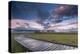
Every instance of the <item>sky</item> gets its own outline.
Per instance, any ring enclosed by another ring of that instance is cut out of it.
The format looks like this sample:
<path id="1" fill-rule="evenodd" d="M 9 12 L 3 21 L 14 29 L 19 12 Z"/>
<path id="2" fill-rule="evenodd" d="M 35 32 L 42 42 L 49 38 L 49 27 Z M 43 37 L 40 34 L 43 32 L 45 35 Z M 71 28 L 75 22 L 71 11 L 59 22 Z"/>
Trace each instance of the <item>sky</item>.
<path id="1" fill-rule="evenodd" d="M 66 4 L 68 5 L 64 4 L 55 4 L 43 3 L 39 3 L 25 2 L 21 2 L 13 1 L 15 2 L 10 2 L 11 16 L 11 20 L 16 19 L 24 20 L 28 20 L 35 21 L 45 26 L 46 27 L 47 25 L 47 28 L 49 24 L 61 23 L 62 22 L 66 20 L 72 19 L 76 20 L 74 19 L 75 17 L 77 21 L 78 15 L 78 6 L 76 5 L 72 5 Z"/>

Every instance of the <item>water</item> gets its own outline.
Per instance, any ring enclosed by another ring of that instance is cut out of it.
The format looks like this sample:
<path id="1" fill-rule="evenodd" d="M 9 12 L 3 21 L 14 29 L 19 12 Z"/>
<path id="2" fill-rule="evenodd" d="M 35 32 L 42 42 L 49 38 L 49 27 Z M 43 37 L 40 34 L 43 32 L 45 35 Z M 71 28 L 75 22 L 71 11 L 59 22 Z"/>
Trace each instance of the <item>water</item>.
<path id="1" fill-rule="evenodd" d="M 61 50 L 74 49 L 76 47 L 69 46 L 58 44 L 48 42 L 44 41 L 37 40 L 30 38 L 28 38 L 22 35 L 15 37 L 15 40 L 25 47 L 33 51 L 48 51 L 52 50 L 50 51 L 57 50 Z"/>

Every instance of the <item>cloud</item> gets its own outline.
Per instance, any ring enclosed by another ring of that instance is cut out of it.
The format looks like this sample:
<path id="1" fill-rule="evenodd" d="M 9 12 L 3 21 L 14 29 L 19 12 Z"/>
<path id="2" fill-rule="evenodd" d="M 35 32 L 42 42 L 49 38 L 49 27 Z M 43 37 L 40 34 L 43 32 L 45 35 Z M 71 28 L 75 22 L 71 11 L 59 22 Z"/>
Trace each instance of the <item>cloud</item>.
<path id="1" fill-rule="evenodd" d="M 54 24 L 50 24 L 48 28 L 46 25 L 41 25 L 42 24 L 35 22 L 37 21 L 26 20 L 16 19 L 12 19 L 11 22 L 11 28 L 13 29 L 15 29 L 18 28 L 16 29 L 20 28 L 24 29 L 24 27 L 27 31 L 27 29 L 34 30 L 46 30 L 44 29 L 49 30 L 54 30 L 56 32 L 64 32 L 77 31 L 78 27 L 78 24 L 76 23 L 78 23 L 76 18 L 72 19 L 65 20 L 59 23 Z M 46 26 L 47 28 L 44 27 Z"/>
<path id="2" fill-rule="evenodd" d="M 12 28 L 20 27 L 29 28 L 29 27 L 39 29 L 44 29 L 44 28 L 48 29 L 50 27 L 48 27 L 50 23 L 51 25 L 51 23 L 55 25 L 56 22 L 56 24 L 61 22 L 64 21 L 63 18 L 65 16 L 69 18 L 71 17 L 69 16 L 77 16 L 78 14 L 77 15 L 78 9 L 77 5 L 66 5 L 52 4 L 41 4 L 43 5 L 36 3 L 27 3 L 13 2 L 11 8 L 11 17 L 12 21 L 11 19 L 12 23 L 11 21 L 12 25 Z M 65 24 L 67 23 L 64 22 L 60 25 Z M 16 20 L 13 20 L 14 19 Z"/>
<path id="3" fill-rule="evenodd" d="M 76 5 L 62 5 L 58 7 L 57 7 L 54 9 L 52 9 L 51 14 L 56 15 L 54 14 L 59 15 L 63 15 L 68 16 L 76 14 L 77 16 L 78 10 L 77 12 L 78 8 Z"/>
<path id="4" fill-rule="evenodd" d="M 77 31 L 78 27 L 78 22 L 76 18 L 72 18 L 72 19 L 65 20 L 59 23 L 54 24 L 50 24 L 49 28 L 47 29 L 50 30 L 54 30 L 56 32 L 66 32 L 73 31 Z"/>
<path id="5" fill-rule="evenodd" d="M 53 21 L 53 23 L 58 23 L 62 21 L 64 16 L 70 17 L 71 16 L 77 16 L 77 12 L 79 11 L 77 11 L 78 7 L 75 5 L 59 5 L 59 6 L 55 8 L 50 11 L 50 14 L 49 19 L 50 17 Z"/>
<path id="6" fill-rule="evenodd" d="M 35 21 L 28 20 L 16 19 L 12 19 L 11 22 L 11 28 L 13 29 L 18 28 L 22 28 L 31 29 L 35 29 L 42 30 L 43 28 L 43 26 Z"/>

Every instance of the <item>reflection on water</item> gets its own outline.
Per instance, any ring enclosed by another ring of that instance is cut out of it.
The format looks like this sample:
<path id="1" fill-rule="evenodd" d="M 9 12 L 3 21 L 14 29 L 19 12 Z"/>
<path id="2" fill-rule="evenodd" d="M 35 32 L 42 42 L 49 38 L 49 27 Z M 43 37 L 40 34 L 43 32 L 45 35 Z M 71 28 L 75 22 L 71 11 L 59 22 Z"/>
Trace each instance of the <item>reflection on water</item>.
<path id="1" fill-rule="evenodd" d="M 43 51 L 56 50 L 61 50 L 70 49 L 74 49 L 76 47 L 69 46 L 58 44 L 48 42 L 37 40 L 30 38 L 28 38 L 22 35 L 15 37 L 15 40 L 25 47 L 33 51 Z"/>

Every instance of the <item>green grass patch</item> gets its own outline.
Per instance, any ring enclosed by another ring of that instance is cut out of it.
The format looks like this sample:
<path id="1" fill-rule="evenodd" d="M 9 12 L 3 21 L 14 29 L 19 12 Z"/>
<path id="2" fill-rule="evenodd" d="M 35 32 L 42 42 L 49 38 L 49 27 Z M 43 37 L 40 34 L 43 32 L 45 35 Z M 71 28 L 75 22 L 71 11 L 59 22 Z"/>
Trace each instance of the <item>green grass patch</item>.
<path id="1" fill-rule="evenodd" d="M 77 46 L 78 44 L 78 37 L 77 33 L 34 33 L 30 34 L 33 35 L 30 37 L 37 39 L 48 41 L 52 42 L 65 44 L 70 45 Z"/>
<path id="2" fill-rule="evenodd" d="M 14 37 L 19 36 L 21 34 L 26 35 L 24 36 L 28 37 L 41 40 L 52 42 L 55 43 L 53 42 L 58 43 L 70 45 L 77 46 L 78 44 L 78 34 L 76 33 L 28 33 L 24 32 L 26 33 L 12 33 L 11 38 L 12 38 L 11 41 L 12 48 L 12 52 L 26 52 L 31 50 L 27 49 L 14 40 Z M 28 36 L 29 35 L 31 36 Z"/>

